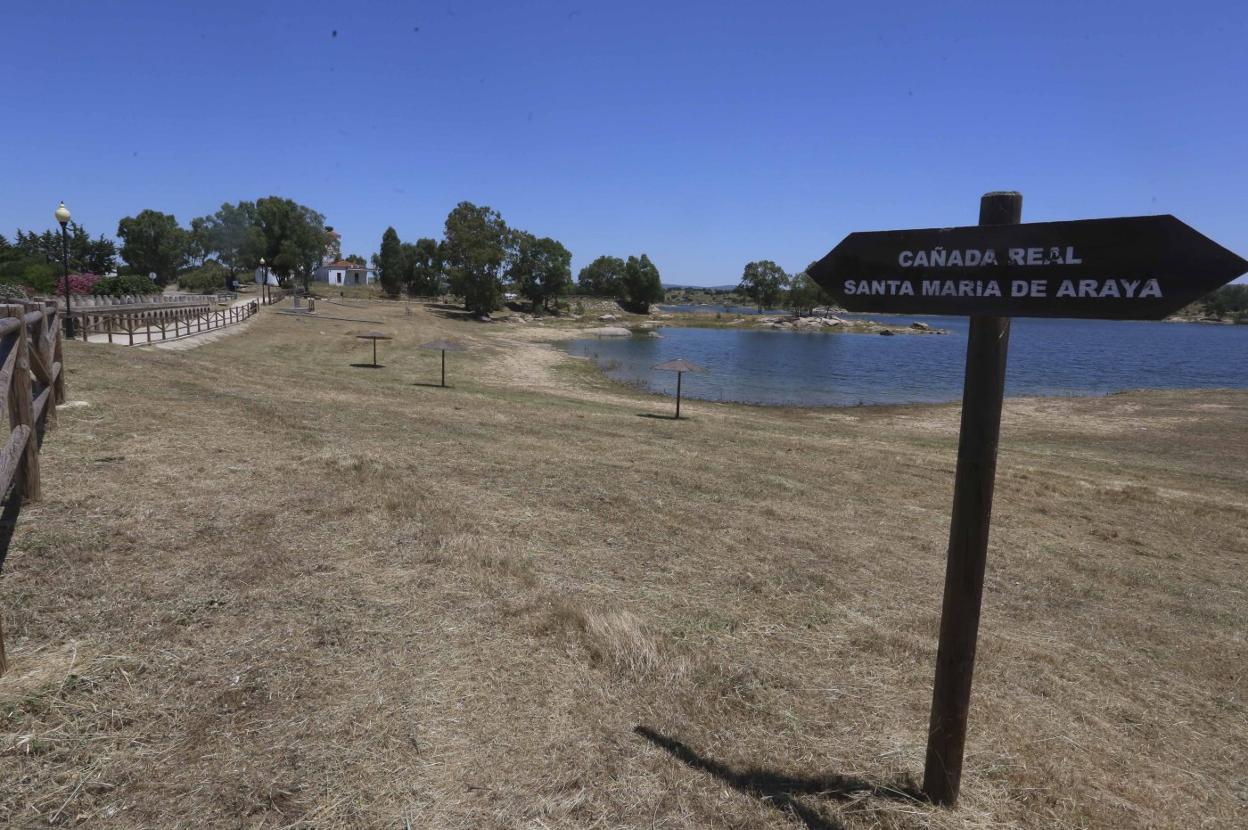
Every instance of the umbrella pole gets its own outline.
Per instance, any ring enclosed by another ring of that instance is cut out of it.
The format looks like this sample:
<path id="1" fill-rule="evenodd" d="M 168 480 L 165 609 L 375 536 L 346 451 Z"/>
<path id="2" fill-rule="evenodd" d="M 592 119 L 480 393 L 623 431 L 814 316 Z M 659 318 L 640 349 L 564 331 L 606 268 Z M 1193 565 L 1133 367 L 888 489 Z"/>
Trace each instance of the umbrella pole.
<path id="1" fill-rule="evenodd" d="M 373 366 L 375 367 L 377 366 L 376 343 L 376 339 L 373 339 L 372 343 L 373 345 Z"/>
<path id="2" fill-rule="evenodd" d="M 683 372 L 678 372 L 677 394 L 676 401 L 676 406 L 675 419 L 680 419 L 681 395 L 681 389 Z"/>
<path id="3" fill-rule="evenodd" d="M 446 352 L 444 348 L 441 352 L 441 385 L 444 389 L 446 385 Z"/>

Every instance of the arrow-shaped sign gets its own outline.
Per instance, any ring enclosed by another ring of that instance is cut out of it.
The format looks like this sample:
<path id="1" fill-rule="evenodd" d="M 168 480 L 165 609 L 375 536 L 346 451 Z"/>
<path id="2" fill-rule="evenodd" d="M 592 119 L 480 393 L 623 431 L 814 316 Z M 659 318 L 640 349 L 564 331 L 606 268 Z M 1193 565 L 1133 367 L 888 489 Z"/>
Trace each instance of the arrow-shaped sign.
<path id="1" fill-rule="evenodd" d="M 1160 319 L 1248 271 L 1248 262 L 1169 215 L 1057 222 L 852 233 L 808 271 L 847 310 L 882 313 L 1026 317 L 1073 317 L 1119 319 Z"/>

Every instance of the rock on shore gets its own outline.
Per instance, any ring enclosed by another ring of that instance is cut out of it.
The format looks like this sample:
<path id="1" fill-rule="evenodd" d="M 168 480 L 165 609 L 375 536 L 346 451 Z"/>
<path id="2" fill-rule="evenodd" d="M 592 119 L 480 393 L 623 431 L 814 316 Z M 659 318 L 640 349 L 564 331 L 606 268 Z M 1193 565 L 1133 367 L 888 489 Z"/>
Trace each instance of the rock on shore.
<path id="1" fill-rule="evenodd" d="M 887 325 L 867 320 L 848 320 L 834 316 L 802 317 L 773 317 L 761 317 L 754 322 L 755 327 L 776 330 L 803 331 L 837 331 L 849 333 L 860 333 L 894 335 L 899 334 L 946 334 L 943 330 L 933 329 L 926 324 L 917 322 L 907 327 Z"/>

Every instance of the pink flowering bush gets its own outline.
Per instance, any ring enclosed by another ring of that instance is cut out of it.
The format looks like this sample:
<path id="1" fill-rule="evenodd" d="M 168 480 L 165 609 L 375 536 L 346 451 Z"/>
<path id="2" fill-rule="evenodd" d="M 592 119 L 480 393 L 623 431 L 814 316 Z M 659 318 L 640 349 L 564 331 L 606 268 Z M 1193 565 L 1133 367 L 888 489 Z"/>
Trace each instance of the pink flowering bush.
<path id="1" fill-rule="evenodd" d="M 79 273 L 77 274 L 70 274 L 68 278 L 70 293 L 76 295 L 84 295 L 92 293 L 92 289 L 102 278 L 98 275 L 90 273 Z"/>

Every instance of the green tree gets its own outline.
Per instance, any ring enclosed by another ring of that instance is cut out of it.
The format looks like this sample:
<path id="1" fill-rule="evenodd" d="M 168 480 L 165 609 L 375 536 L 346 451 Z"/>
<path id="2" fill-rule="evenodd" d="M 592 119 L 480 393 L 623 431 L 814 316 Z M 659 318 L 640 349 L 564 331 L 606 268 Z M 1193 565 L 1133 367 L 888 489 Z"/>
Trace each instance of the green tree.
<path id="1" fill-rule="evenodd" d="M 779 304 L 789 283 L 789 277 L 783 269 L 771 260 L 750 262 L 745 266 L 742 279 L 736 290 L 745 294 L 754 301 L 760 312 L 765 308 L 774 308 Z"/>
<path id="2" fill-rule="evenodd" d="M 787 307 L 799 314 L 803 312 L 811 312 L 814 308 L 833 304 L 833 300 L 822 287 L 809 276 L 808 269 L 799 273 L 793 277 L 787 294 Z"/>
<path id="3" fill-rule="evenodd" d="M 93 240 L 85 240 L 83 245 L 77 254 L 80 269 L 86 272 L 103 275 L 115 271 L 117 251 L 115 243 L 102 234 Z"/>
<path id="4" fill-rule="evenodd" d="M 154 272 L 158 283 L 164 285 L 174 278 L 187 259 L 188 233 L 178 225 L 175 216 L 152 210 L 144 210 L 134 217 L 123 218 L 119 224 L 117 234 L 122 240 L 121 255 L 133 272 L 141 275 Z"/>
<path id="5" fill-rule="evenodd" d="M 388 227 L 382 237 L 379 253 L 373 257 L 373 264 L 377 270 L 382 288 L 389 297 L 396 297 L 399 293 L 403 283 L 404 259 L 402 244 L 396 231 L 393 227 Z"/>
<path id="6" fill-rule="evenodd" d="M 648 313 L 650 305 L 663 301 L 664 295 L 659 271 L 645 253 L 638 257 L 630 256 L 625 264 L 621 286 L 620 301 L 626 307 L 641 313 Z"/>
<path id="7" fill-rule="evenodd" d="M 42 233 L 18 229 L 16 233 L 16 240 L 13 246 L 15 252 L 24 258 L 37 259 L 49 263 L 61 261 L 61 241 L 59 232 L 55 233 L 49 230 Z"/>
<path id="8" fill-rule="evenodd" d="M 611 256 L 600 256 L 581 270 L 578 276 L 578 287 L 581 292 L 595 296 L 616 297 L 621 296 L 625 265 L 624 259 Z"/>
<path id="9" fill-rule="evenodd" d="M 301 280 L 305 290 L 326 249 L 327 237 L 323 215 L 290 199 L 272 196 L 257 200 L 255 204 L 256 226 L 260 232 L 248 231 L 243 246 L 243 259 L 249 268 L 257 267 L 260 256 L 282 281 Z"/>
<path id="10" fill-rule="evenodd" d="M 350 254 L 345 257 L 345 261 L 347 261 L 357 265 L 363 266 L 367 266 L 367 260 L 363 257 L 357 254 Z"/>
<path id="11" fill-rule="evenodd" d="M 446 220 L 443 259 L 450 279 L 451 291 L 464 297 L 465 307 L 475 315 L 487 315 L 499 307 L 502 297 L 502 281 L 507 257 L 508 229 L 500 214 L 487 206 L 478 206 L 468 202 L 462 202 L 451 211 Z"/>
<path id="12" fill-rule="evenodd" d="M 187 247 L 188 255 L 191 265 L 201 268 L 211 253 L 211 241 L 209 227 L 209 217 L 195 217 L 190 222 Z"/>
<path id="13" fill-rule="evenodd" d="M 258 226 L 255 202 L 240 202 L 236 205 L 225 202 L 215 214 L 192 220 L 192 235 L 198 221 L 200 229 L 200 243 L 206 256 L 213 255 L 228 270 L 228 279 L 232 281 L 240 270 L 256 268 L 264 247 L 263 235 Z"/>
<path id="14" fill-rule="evenodd" d="M 430 238 L 421 238 L 415 244 L 403 243 L 404 261 L 404 283 L 409 296 L 431 296 L 440 293 L 442 286 L 442 251 L 438 241 Z"/>
<path id="15" fill-rule="evenodd" d="M 539 305 L 548 310 L 551 299 L 566 293 L 571 284 L 571 253 L 560 242 L 548 237 L 538 238 L 526 231 L 514 231 L 512 240 L 513 250 L 507 275 L 519 293 L 528 299 L 535 310 Z"/>
<path id="16" fill-rule="evenodd" d="M 67 227 L 66 239 L 70 272 L 87 272 L 101 275 L 112 271 L 116 266 L 116 248 L 113 242 L 102 235 L 93 240 L 81 225 L 71 221 Z M 60 228 L 41 233 L 17 231 L 16 243 L 9 245 L 8 257 L 39 261 L 60 266 L 63 254 Z"/>
<path id="17" fill-rule="evenodd" d="M 1248 284 L 1237 284 L 1224 285 L 1202 298 L 1198 303 L 1202 308 L 1201 313 L 1207 316 L 1221 318 L 1225 316 L 1230 316 L 1238 321 L 1248 312 Z"/>

